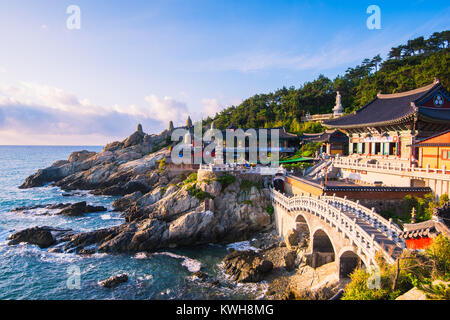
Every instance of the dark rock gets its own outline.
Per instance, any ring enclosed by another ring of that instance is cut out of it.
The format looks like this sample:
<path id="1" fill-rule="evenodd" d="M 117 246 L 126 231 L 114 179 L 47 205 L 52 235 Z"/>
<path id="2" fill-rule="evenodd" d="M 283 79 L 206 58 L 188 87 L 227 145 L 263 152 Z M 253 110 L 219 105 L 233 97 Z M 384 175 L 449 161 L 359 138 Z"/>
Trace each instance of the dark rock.
<path id="1" fill-rule="evenodd" d="M 135 205 L 131 206 L 128 211 L 123 214 L 124 217 L 126 222 L 132 222 L 137 221 L 143 219 L 147 216 L 145 213 L 140 210 L 139 206 Z"/>
<path id="2" fill-rule="evenodd" d="M 71 153 L 68 159 L 68 161 L 72 163 L 72 162 L 83 161 L 97 154 L 95 153 L 97 152 L 90 152 L 86 150 L 81 150 L 83 151 L 79 151 Z"/>
<path id="3" fill-rule="evenodd" d="M 87 249 L 83 248 L 79 248 L 75 251 L 79 254 L 82 255 L 90 255 L 95 253 L 97 251 L 93 248 Z"/>
<path id="4" fill-rule="evenodd" d="M 142 131 L 136 131 L 123 141 L 123 147 L 126 148 L 139 144 L 140 144 L 143 142 L 145 135 Z"/>
<path id="5" fill-rule="evenodd" d="M 123 143 L 121 142 L 116 141 L 111 143 L 110 143 L 106 145 L 103 149 L 103 151 L 115 151 L 119 149 L 123 148 Z"/>
<path id="6" fill-rule="evenodd" d="M 204 272 L 202 271 L 198 271 L 192 274 L 192 275 L 203 281 L 207 280 L 209 276 Z"/>
<path id="7" fill-rule="evenodd" d="M 226 256 L 223 260 L 224 265 L 226 273 L 230 275 L 234 281 L 243 282 L 258 282 L 262 280 L 266 274 L 270 272 L 273 268 L 272 262 L 264 259 L 262 255 L 253 251 L 250 250 L 242 252 L 236 251 Z"/>
<path id="8" fill-rule="evenodd" d="M 128 275 L 126 274 L 118 274 L 120 275 L 112 276 L 105 280 L 99 282 L 99 286 L 100 285 L 107 288 L 112 288 L 117 286 L 121 283 L 127 282 L 128 280 Z"/>
<path id="9" fill-rule="evenodd" d="M 58 180 L 62 178 L 62 175 L 59 167 L 51 167 L 39 170 L 34 174 L 28 177 L 25 181 L 20 187 L 19 185 L 19 189 L 23 189 L 37 187 L 41 187 L 47 183 L 52 182 Z"/>
<path id="10" fill-rule="evenodd" d="M 49 227 L 34 227 L 19 231 L 9 236 L 10 240 L 8 244 L 13 245 L 24 242 L 31 244 L 38 245 L 41 249 L 47 248 L 52 245 L 56 242 L 53 236 L 51 231 L 55 229 Z"/>
<path id="11" fill-rule="evenodd" d="M 80 202 L 72 204 L 66 207 L 65 209 L 61 210 L 59 214 L 69 216 L 80 216 L 86 213 L 101 212 L 108 210 L 105 207 L 101 206 L 95 206 L 87 205 L 85 201 L 81 202 Z"/>
<path id="12" fill-rule="evenodd" d="M 133 203 L 137 201 L 143 195 L 142 192 L 138 191 L 137 192 L 127 195 L 121 198 L 114 201 L 112 205 L 114 209 L 114 211 L 124 211 L 131 207 Z"/>
<path id="13" fill-rule="evenodd" d="M 285 268 L 287 271 L 291 271 L 295 269 L 296 265 L 296 259 L 297 255 L 295 251 L 291 251 L 287 253 L 286 253 L 285 257 L 284 255 Z"/>
<path id="14" fill-rule="evenodd" d="M 299 243 L 300 237 L 300 233 L 296 230 L 291 230 L 287 233 L 285 241 L 288 248 L 292 248 L 298 245 Z"/>

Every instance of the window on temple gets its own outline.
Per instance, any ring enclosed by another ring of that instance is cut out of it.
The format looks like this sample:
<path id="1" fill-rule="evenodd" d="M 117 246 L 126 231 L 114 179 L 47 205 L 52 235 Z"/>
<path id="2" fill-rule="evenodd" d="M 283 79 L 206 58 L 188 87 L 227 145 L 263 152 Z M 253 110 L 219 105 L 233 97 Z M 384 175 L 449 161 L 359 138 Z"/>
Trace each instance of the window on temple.
<path id="1" fill-rule="evenodd" d="M 389 143 L 389 155 L 395 155 L 396 153 L 396 144 L 394 143 Z"/>
<path id="2" fill-rule="evenodd" d="M 374 154 L 377 155 L 381 155 L 381 143 L 376 143 L 374 144 L 375 146 L 375 150 Z"/>
<path id="3" fill-rule="evenodd" d="M 353 143 L 352 146 L 352 153 L 358 153 L 358 145 L 357 143 Z"/>
<path id="4" fill-rule="evenodd" d="M 389 155 L 389 147 L 390 143 L 388 142 L 386 143 L 384 143 L 383 146 L 383 155 Z"/>
<path id="5" fill-rule="evenodd" d="M 445 160 L 450 160 L 450 150 L 444 150 L 442 153 L 442 159 Z"/>

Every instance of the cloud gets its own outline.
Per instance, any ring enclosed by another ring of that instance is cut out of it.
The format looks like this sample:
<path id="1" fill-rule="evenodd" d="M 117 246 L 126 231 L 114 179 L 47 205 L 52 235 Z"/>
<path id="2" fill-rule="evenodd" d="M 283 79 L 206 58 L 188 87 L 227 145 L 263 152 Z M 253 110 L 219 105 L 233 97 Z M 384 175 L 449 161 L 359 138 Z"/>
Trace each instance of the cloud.
<path id="1" fill-rule="evenodd" d="M 212 116 L 211 117 L 215 116 L 215 114 L 219 112 L 223 109 L 223 105 L 219 103 L 217 99 L 211 98 L 205 98 L 201 100 L 203 107 L 202 117 Z"/>
<path id="2" fill-rule="evenodd" d="M 206 71 L 236 71 L 245 73 L 266 70 L 292 70 L 296 71 L 311 70 L 315 70 L 320 71 L 343 66 L 360 61 L 365 58 L 374 56 L 380 53 L 387 52 L 397 41 L 386 42 L 391 37 L 386 37 L 387 31 L 383 30 L 377 34 L 361 41 L 353 38 L 351 34 L 342 32 L 326 42 L 322 47 L 311 52 L 301 50 L 295 51 L 281 51 L 275 50 L 271 51 L 263 50 L 256 51 L 238 52 L 231 55 L 221 57 L 217 57 L 199 62 L 194 65 L 195 68 Z"/>
<path id="3" fill-rule="evenodd" d="M 190 113 L 187 107 L 186 103 L 178 101 L 172 98 L 167 96 L 160 98 L 153 94 L 145 97 L 145 101 L 147 102 L 149 107 L 145 109 L 145 114 L 149 117 L 167 123 L 170 121 L 173 121 L 175 125 L 184 123 Z"/>
<path id="4" fill-rule="evenodd" d="M 189 110 L 186 103 L 170 97 L 159 97 L 153 94 L 146 96 L 143 100 L 142 105 L 129 105 L 125 106 L 115 105 L 107 107 L 96 104 L 87 99 L 81 99 L 73 93 L 54 87 L 28 82 L 21 82 L 14 85 L 0 86 L 0 144 L 23 144 L 23 140 L 32 143 L 39 140 L 41 144 L 55 143 L 60 144 L 79 144 L 91 143 L 101 144 L 122 139 L 135 130 L 137 124 L 141 123 L 145 131 L 149 133 L 157 133 L 165 129 L 169 121 L 173 121 L 176 127 L 184 124 L 189 114 L 194 122 L 209 115 L 213 116 L 223 108 L 217 99 L 205 98 L 201 100 L 201 106 L 193 111 Z"/>
<path id="5" fill-rule="evenodd" d="M 150 113 L 145 114 L 145 110 L 132 105 L 127 107 L 114 106 L 109 108 L 94 104 L 86 99 L 79 99 L 76 95 L 57 88 L 30 83 L 20 83 L 19 85 L 0 87 L 0 142 L 9 144 L 26 139 L 27 136 L 31 140 L 39 135 L 48 140 L 41 141 L 40 145 L 50 143 L 49 137 L 62 136 L 73 143 L 90 143 L 89 137 L 95 136 L 97 141 L 104 143 L 124 138 L 134 131 L 138 123 L 142 123 L 143 127 L 150 133 L 159 132 L 163 127 L 159 120 L 152 118 Z"/>

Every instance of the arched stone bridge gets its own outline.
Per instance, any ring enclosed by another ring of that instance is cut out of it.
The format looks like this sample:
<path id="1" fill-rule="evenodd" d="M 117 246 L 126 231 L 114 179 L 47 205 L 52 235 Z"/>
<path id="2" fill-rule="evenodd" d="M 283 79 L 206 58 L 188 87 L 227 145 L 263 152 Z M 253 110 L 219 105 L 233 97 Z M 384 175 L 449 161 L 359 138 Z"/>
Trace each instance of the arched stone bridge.
<path id="1" fill-rule="evenodd" d="M 294 235 L 298 233 L 300 237 L 309 233 L 310 241 L 309 250 L 311 261 L 314 267 L 333 261 L 337 261 L 338 272 L 340 277 L 345 277 L 360 264 L 364 267 L 376 265 L 375 258 L 376 251 L 382 252 L 387 262 L 392 263 L 405 247 L 404 239 L 398 238 L 401 231 L 391 220 L 386 220 L 374 211 L 362 206 L 357 202 L 333 196 L 321 196 L 317 197 L 305 196 L 288 196 L 272 189 L 270 193 L 274 208 L 275 221 L 278 232 L 283 239 L 290 233 Z"/>

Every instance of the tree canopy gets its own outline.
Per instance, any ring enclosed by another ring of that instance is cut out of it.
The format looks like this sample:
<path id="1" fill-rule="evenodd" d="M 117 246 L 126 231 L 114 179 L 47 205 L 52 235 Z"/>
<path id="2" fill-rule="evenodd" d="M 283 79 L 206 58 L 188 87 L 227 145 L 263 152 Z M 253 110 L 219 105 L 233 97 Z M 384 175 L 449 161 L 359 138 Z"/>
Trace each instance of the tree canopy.
<path id="1" fill-rule="evenodd" d="M 214 120 L 219 129 L 224 129 L 231 126 L 246 128 L 262 128 L 284 126 L 288 131 L 298 133 L 309 132 L 310 128 L 305 128 L 306 125 L 301 123 L 301 117 L 307 113 L 313 114 L 330 113 L 335 103 L 335 92 L 340 91 L 342 98 L 342 103 L 347 113 L 358 109 L 375 98 L 377 92 L 393 93 L 411 90 L 432 83 L 437 76 L 446 88 L 450 88 L 450 53 L 449 46 L 450 30 L 440 32 L 436 32 L 427 39 L 420 37 L 410 40 L 405 44 L 391 49 L 385 62 L 379 54 L 370 59 L 364 59 L 361 64 L 347 69 L 344 75 L 339 75 L 333 80 L 323 75 L 319 75 L 317 79 L 304 83 L 297 88 L 293 86 L 288 88 L 284 87 L 273 92 L 262 94 L 257 94 L 243 101 L 240 105 L 227 108 L 215 115 Z M 208 117 L 207 124 L 213 120 Z"/>

